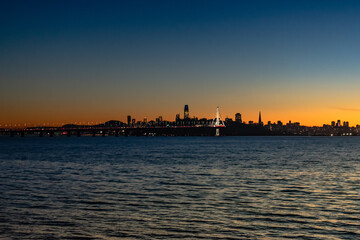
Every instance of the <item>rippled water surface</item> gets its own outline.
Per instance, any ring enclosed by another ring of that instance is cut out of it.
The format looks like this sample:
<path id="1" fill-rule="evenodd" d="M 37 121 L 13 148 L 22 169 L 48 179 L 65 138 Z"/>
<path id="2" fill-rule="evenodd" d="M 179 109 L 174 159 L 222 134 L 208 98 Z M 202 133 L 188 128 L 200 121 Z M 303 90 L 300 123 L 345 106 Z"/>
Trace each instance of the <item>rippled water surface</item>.
<path id="1" fill-rule="evenodd" d="M 217 137 L 76 137 L 66 138 L 60 137 L 48 138 L 31 137 L 19 138 L 0 137 L 0 239 L 360 239 L 360 138 L 356 137 Z"/>

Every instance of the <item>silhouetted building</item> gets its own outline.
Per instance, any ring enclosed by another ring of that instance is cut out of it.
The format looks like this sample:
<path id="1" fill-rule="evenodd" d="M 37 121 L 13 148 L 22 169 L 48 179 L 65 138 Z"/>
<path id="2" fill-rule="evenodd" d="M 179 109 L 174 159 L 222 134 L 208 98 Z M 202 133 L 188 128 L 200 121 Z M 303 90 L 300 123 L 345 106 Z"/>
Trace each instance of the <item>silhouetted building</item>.
<path id="1" fill-rule="evenodd" d="M 335 121 L 332 121 L 331 124 L 332 127 L 335 127 Z"/>
<path id="2" fill-rule="evenodd" d="M 234 121 L 230 118 L 226 117 L 225 120 L 225 122 L 230 123 Z"/>
<path id="3" fill-rule="evenodd" d="M 160 117 L 156 118 L 156 123 L 160 123 L 164 121 L 163 120 L 162 116 L 158 116 Z"/>
<path id="4" fill-rule="evenodd" d="M 235 121 L 239 123 L 242 123 L 242 118 L 240 113 L 236 113 L 235 116 Z"/>
<path id="5" fill-rule="evenodd" d="M 261 110 L 259 113 L 259 123 L 258 121 L 259 125 L 263 125 L 263 123 L 261 119 Z"/>
<path id="6" fill-rule="evenodd" d="M 184 119 L 189 119 L 189 109 L 188 105 L 185 105 L 184 108 Z"/>
<path id="7" fill-rule="evenodd" d="M 127 117 L 127 123 L 129 127 L 131 124 L 131 116 L 129 114 Z"/>
<path id="8" fill-rule="evenodd" d="M 339 120 L 337 120 L 337 127 L 340 127 L 341 125 L 341 121 Z"/>
<path id="9" fill-rule="evenodd" d="M 180 121 L 180 114 L 176 114 L 176 118 L 175 121 L 178 122 Z"/>

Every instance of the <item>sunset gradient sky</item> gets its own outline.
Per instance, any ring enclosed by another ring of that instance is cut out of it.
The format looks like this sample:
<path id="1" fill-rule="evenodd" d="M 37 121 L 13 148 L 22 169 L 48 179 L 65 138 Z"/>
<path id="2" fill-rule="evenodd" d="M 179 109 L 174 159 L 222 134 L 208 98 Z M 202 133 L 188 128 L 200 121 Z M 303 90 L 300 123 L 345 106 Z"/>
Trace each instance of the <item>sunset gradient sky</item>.
<path id="1" fill-rule="evenodd" d="M 125 121 L 128 114 L 141 121 L 144 117 L 152 120 L 161 114 L 165 120 L 174 120 L 177 113 L 183 113 L 184 104 L 189 104 L 191 116 L 211 118 L 215 116 L 216 106 L 220 106 L 222 115 L 234 118 L 235 112 L 241 112 L 244 121 L 257 120 L 258 112 L 262 112 L 263 121 L 298 121 L 304 125 L 321 125 L 338 119 L 349 121 L 351 125 L 360 124 L 360 1 L 334 1 L 328 0 L 308 1 L 135 1 L 28 1 L 2 0 L 0 5 L 0 124 L 32 124 L 74 122 L 103 122 L 111 119 Z"/>

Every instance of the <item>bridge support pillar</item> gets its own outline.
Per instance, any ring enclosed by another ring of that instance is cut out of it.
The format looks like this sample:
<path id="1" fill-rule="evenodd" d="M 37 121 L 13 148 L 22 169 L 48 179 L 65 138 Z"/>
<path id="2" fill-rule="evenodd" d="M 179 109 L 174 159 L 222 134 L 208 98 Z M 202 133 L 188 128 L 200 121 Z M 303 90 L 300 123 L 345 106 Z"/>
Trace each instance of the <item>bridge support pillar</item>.
<path id="1" fill-rule="evenodd" d="M 218 128 L 216 128 L 216 131 L 215 136 L 220 136 L 220 129 Z"/>

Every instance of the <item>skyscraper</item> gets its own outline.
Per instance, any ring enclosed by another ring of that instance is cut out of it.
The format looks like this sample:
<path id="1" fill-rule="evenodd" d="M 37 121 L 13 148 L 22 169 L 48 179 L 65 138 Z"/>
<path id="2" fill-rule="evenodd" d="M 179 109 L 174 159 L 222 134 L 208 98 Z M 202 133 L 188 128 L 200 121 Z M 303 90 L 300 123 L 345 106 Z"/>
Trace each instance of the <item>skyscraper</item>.
<path id="1" fill-rule="evenodd" d="M 337 122 L 336 126 L 339 127 L 341 126 L 341 121 L 339 120 L 337 120 Z"/>
<path id="2" fill-rule="evenodd" d="M 240 115 L 240 113 L 236 113 L 235 116 L 235 121 L 241 123 L 242 123 L 241 113 Z"/>
<path id="3" fill-rule="evenodd" d="M 259 123 L 258 121 L 259 125 L 263 125 L 261 118 L 261 110 L 259 113 Z"/>
<path id="4" fill-rule="evenodd" d="M 184 119 L 188 119 L 189 117 L 189 109 L 188 105 L 185 105 L 184 110 Z"/>
<path id="5" fill-rule="evenodd" d="M 131 124 L 131 116 L 129 114 L 127 117 L 127 123 L 129 127 Z"/>

